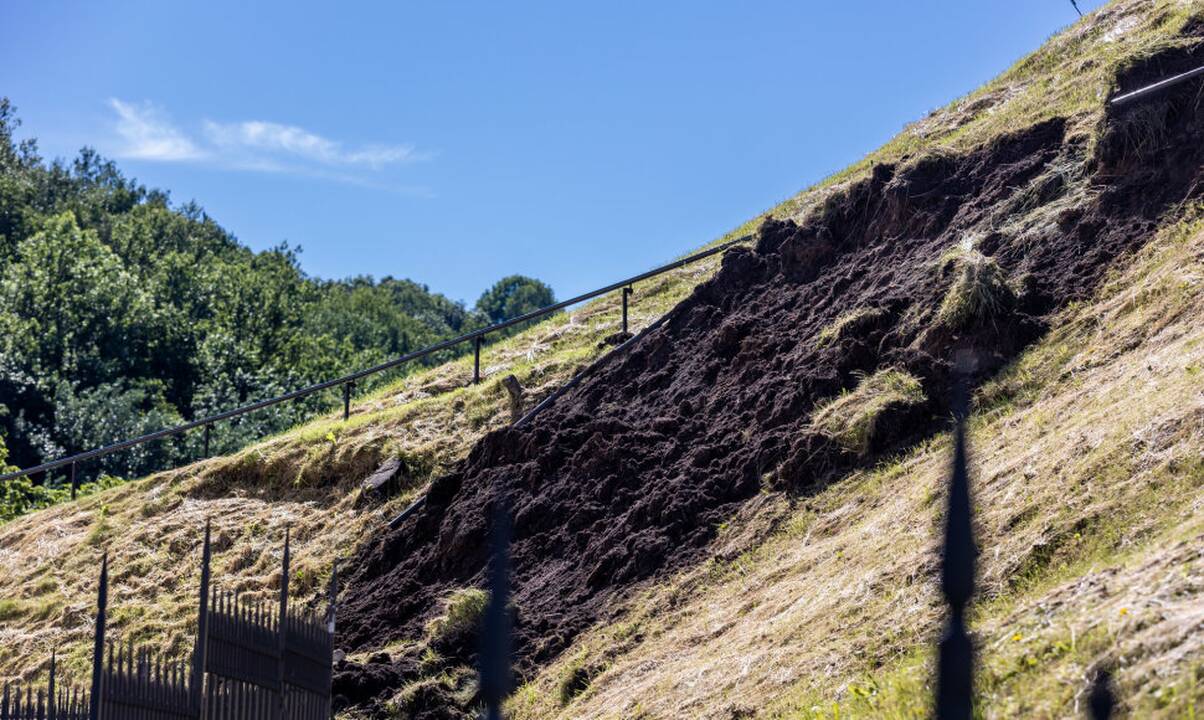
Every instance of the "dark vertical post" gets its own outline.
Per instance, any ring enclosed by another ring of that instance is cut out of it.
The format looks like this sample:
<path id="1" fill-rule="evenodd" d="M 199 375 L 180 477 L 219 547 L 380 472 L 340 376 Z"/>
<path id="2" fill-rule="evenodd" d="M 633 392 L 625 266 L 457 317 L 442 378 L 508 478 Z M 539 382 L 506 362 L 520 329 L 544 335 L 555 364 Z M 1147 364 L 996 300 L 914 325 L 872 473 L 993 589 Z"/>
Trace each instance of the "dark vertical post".
<path id="1" fill-rule="evenodd" d="M 628 286 L 622 289 L 622 332 L 624 335 L 628 334 L 628 298 L 633 292 L 632 287 Z"/>
<path id="2" fill-rule="evenodd" d="M 77 475 L 77 470 L 76 463 L 72 462 L 70 466 L 70 475 L 71 499 L 75 500 L 77 496 L 79 485 Z"/>
<path id="3" fill-rule="evenodd" d="M 1114 711 L 1116 702 L 1111 685 L 1111 674 L 1106 670 L 1100 670 L 1096 675 L 1089 698 L 1089 704 L 1092 720 L 1110 720 Z"/>
<path id="4" fill-rule="evenodd" d="M 328 606 L 325 619 L 325 623 L 329 634 L 333 637 L 335 631 L 338 585 L 338 565 L 337 560 L 332 565 L 332 573 L 327 591 Z"/>
<path id="5" fill-rule="evenodd" d="M 474 359 L 473 384 L 479 384 L 480 380 L 480 359 L 483 336 L 478 336 L 474 338 Z"/>
<path id="6" fill-rule="evenodd" d="M 970 720 L 972 715 L 973 647 L 965 627 L 965 610 L 973 594 L 977 551 L 973 535 L 965 434 L 965 419 L 968 412 L 967 379 L 960 371 L 956 380 L 954 408 L 956 422 L 954 457 L 946 516 L 941 586 L 949 608 L 948 622 L 939 647 L 936 714 L 940 720 Z"/>
<path id="7" fill-rule="evenodd" d="M 343 417 L 344 421 L 348 421 L 350 410 L 350 402 L 353 383 L 345 383 L 343 386 L 343 392 L 344 410 Z"/>
<path id="8" fill-rule="evenodd" d="M 332 573 L 327 593 L 328 605 L 325 619 L 326 629 L 329 635 L 329 641 L 328 648 L 331 654 L 323 660 L 333 674 L 333 662 L 334 640 L 336 625 L 338 586 L 338 565 L 337 560 L 332 565 Z M 332 692 L 328 686 L 325 698 L 325 703 L 320 706 L 315 706 L 315 717 L 321 712 L 321 717 L 328 718 L 334 717 L 332 709 Z"/>
<path id="9" fill-rule="evenodd" d="M 102 679 L 104 655 L 108 586 L 107 552 L 103 557 L 98 592 L 98 606 L 95 624 L 93 662 L 89 720 L 100 720 L 102 699 Z"/>
<path id="10" fill-rule="evenodd" d="M 204 716 L 203 695 L 204 678 L 207 662 L 207 643 L 209 632 L 209 612 L 211 549 L 211 524 L 207 518 L 204 533 L 198 612 L 198 633 L 195 643 L 192 661 L 190 693 L 192 709 L 198 719 Z"/>
<path id="11" fill-rule="evenodd" d="M 52 719 L 56 718 L 57 705 L 56 690 L 56 652 L 52 651 L 47 692 L 48 696 L 47 717 Z"/>
<path id="12" fill-rule="evenodd" d="M 210 448 L 211 432 L 212 426 L 207 424 L 204 428 L 203 455 L 207 459 L 210 455 Z"/>
<path id="13" fill-rule="evenodd" d="M 500 492 L 495 497 L 493 525 L 491 532 L 491 551 L 489 568 L 490 597 L 484 620 L 482 635 L 482 650 L 480 660 L 480 693 L 486 705 L 486 720 L 502 720 L 501 706 L 510 691 L 512 678 L 510 663 L 511 641 L 511 627 L 509 609 L 509 593 L 508 562 L 511 522 L 508 507 Z"/>
<path id="14" fill-rule="evenodd" d="M 282 574 L 279 599 L 278 649 L 277 670 L 277 690 L 278 694 L 274 699 L 274 717 L 279 720 L 283 720 L 284 715 L 285 691 L 284 655 L 286 646 L 289 580 L 290 568 L 290 530 L 286 527 L 285 543 L 282 564 Z"/>

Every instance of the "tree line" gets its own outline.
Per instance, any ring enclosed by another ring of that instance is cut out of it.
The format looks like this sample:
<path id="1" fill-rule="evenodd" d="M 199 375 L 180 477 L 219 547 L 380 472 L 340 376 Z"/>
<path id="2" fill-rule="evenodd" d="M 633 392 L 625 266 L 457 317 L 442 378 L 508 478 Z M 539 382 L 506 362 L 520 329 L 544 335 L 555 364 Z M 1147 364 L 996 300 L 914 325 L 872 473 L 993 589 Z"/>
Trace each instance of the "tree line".
<path id="1" fill-rule="evenodd" d="M 147 188 L 124 176 L 114 163 L 85 147 L 73 161 L 43 160 L 34 141 L 14 138 L 19 123 L 9 99 L 0 98 L 0 464 L 27 466 L 160 429 L 346 373 L 554 302 L 552 290 L 541 281 L 521 276 L 504 277 L 469 308 L 409 279 L 359 277 L 330 281 L 307 276 L 299 266 L 298 249 L 285 244 L 253 253 L 193 202 L 174 206 L 166 192 Z M 196 434 L 149 444 L 87 463 L 79 469 L 83 481 L 138 476 L 197 457 L 202 439 Z M 213 427 L 211 452 L 224 453 L 332 407 L 334 393 L 280 405 Z M 62 473 L 0 489 L 0 520 L 54 500 L 54 491 L 67 480 Z M 427 365 L 445 361 L 464 350 L 452 349 L 427 359 Z M 366 379 L 368 385 L 397 378 Z"/>

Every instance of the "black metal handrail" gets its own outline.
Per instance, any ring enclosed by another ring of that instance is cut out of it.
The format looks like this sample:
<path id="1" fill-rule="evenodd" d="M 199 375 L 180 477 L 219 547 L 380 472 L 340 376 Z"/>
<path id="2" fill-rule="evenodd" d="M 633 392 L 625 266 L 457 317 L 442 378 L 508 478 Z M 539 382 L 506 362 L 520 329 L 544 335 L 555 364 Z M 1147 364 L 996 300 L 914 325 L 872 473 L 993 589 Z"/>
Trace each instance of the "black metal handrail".
<path id="1" fill-rule="evenodd" d="M 1197 77 L 1204 75 L 1204 65 L 1144 87 L 1115 97 L 1109 102 L 1113 106 L 1120 106 L 1141 99 Z"/>
<path id="2" fill-rule="evenodd" d="M 625 290 L 631 285 L 717 254 L 737 244 L 751 239 L 752 235 L 744 235 L 711 248 L 615 283 L 480 329 L 443 341 L 368 368 L 333 379 L 304 387 L 281 395 L 251 403 L 196 420 L 66 457 L 0 475 L 0 482 L 71 466 L 72 493 L 78 487 L 73 466 L 85 461 L 105 456 L 143 444 L 183 434 L 191 430 L 203 428 L 207 431 L 216 423 L 339 386 L 344 387 L 344 419 L 349 416 L 351 390 L 358 380 L 393 368 L 469 341 L 473 342 L 476 355 L 474 366 L 474 382 L 479 381 L 479 355 L 484 336 L 554 313 L 571 306 L 617 290 Z M 625 320 L 629 292 L 622 292 Z"/>

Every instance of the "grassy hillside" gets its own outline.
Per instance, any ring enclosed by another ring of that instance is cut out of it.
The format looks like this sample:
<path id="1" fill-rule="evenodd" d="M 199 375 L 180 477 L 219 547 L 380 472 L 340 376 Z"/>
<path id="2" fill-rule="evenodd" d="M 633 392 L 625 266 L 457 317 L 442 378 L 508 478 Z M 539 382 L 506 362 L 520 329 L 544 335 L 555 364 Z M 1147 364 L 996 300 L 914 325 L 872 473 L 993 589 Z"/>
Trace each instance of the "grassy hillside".
<path id="1" fill-rule="evenodd" d="M 410 280 L 363 277 L 328 282 L 306 276 L 299 266 L 299 249 L 283 245 L 257 254 L 240 243 L 194 203 L 172 205 L 166 193 L 141 186 L 87 148 L 71 163 L 42 160 L 33 140 L 17 141 L 18 120 L 8 99 L 0 97 L 0 442 L 11 452 L 11 463 L 25 467 L 176 425 L 349 372 L 553 302 L 551 289 L 521 275 L 502 279 L 470 309 Z M 334 389 L 213 426 L 209 451 L 228 454 L 270 432 L 282 430 L 337 404 Z M 86 481 L 104 476 L 135 477 L 195 460 L 206 450 L 201 432 L 80 463 L 77 478 Z M 60 498 L 62 493 L 46 492 L 68 481 L 66 468 L 33 478 L 33 482 L 0 483 L 0 521 Z M 429 356 L 416 365 L 433 365 L 455 357 L 461 348 Z M 376 389 L 394 375 L 366 378 L 360 390 Z"/>
<path id="2" fill-rule="evenodd" d="M 1134 717 L 1187 717 L 1204 702 L 1204 643 L 1199 612 L 1204 592 L 1204 327 L 1197 321 L 1204 306 L 1204 222 L 1196 220 L 1167 230 L 1155 244 L 1116 273 L 1097 296 L 1060 314 L 1053 331 L 978 395 L 970 436 L 981 558 L 978 604 L 971 619 L 982 660 L 979 683 L 983 717 L 1072 717 L 1097 666 L 1116 667 L 1119 692 Z M 515 718 L 759 717 L 772 718 L 928 718 L 934 642 L 943 616 L 936 573 L 943 493 L 949 476 L 950 439 L 944 435 L 875 468 L 859 471 L 807 498 L 767 492 L 724 527 L 707 563 L 647 588 L 519 691 L 511 706 Z"/>
<path id="3" fill-rule="evenodd" d="M 0 525 L 0 679 L 40 671 L 56 647 L 69 668 L 82 672 L 88 657 L 97 568 L 102 551 L 111 554 L 113 621 L 117 637 L 147 642 L 175 654 L 187 651 L 199 573 L 200 531 L 206 518 L 213 521 L 216 578 L 235 578 L 232 588 L 265 598 L 279 582 L 278 566 L 285 525 L 292 528 L 296 575 L 292 581 L 303 597 L 317 597 L 335 557 L 345 557 L 411 501 L 431 477 L 452 467 L 483 434 L 509 421 L 509 402 L 500 379 L 512 373 L 523 384 L 528 409 L 610 347 L 602 341 L 619 329 L 618 297 L 607 297 L 553 319 L 485 349 L 482 361 L 483 384 L 471 386 L 471 357 L 420 372 L 356 400 L 348 422 L 338 413 L 297 427 L 234 454 L 163 473 Z M 713 258 L 636 286 L 631 303 L 631 326 L 636 332 L 675 304 L 718 265 Z M 360 503 L 358 484 L 389 457 L 402 457 L 406 468 L 401 493 L 382 503 Z"/>
<path id="4" fill-rule="evenodd" d="M 1120 685 L 1137 715 L 1183 716 L 1201 694 L 1198 606 L 1202 588 L 1199 381 L 1200 223 L 1184 208 L 1153 246 L 1124 261 L 1101 290 L 1052 317 L 1048 334 L 980 392 L 972 445 L 984 554 L 981 598 L 973 619 L 986 667 L 981 679 L 990 717 L 1072 716 L 1088 670 L 1101 662 L 1118 665 Z M 803 495 L 767 490 L 721 526 L 703 564 L 645 582 L 607 608 L 607 616 L 529 680 L 511 703 L 517 717 L 922 717 L 936 614 L 934 546 L 948 441 L 941 435 L 880 466 L 853 469 L 844 479 Z M 605 351 L 599 341 L 615 329 L 618 302 L 610 297 L 503 342 L 486 353 L 486 383 L 465 388 L 472 369 L 463 360 L 422 372 L 358 402 L 348 423 L 332 415 L 233 454 L 146 479 L 0 526 L 0 676 L 33 671 L 58 646 L 76 671 L 84 667 L 96 560 L 107 548 L 114 570 L 114 625 L 117 636 L 149 640 L 177 654 L 187 648 L 202 519 L 214 520 L 219 574 L 251 593 L 270 593 L 284 526 L 293 526 L 302 594 L 316 595 L 332 558 L 349 556 L 432 479 L 453 467 L 485 433 L 507 421 L 501 377 L 513 372 L 536 400 Z M 851 168 L 769 211 L 775 217 L 805 220 L 882 163 L 910 164 L 969 151 L 1056 117 L 1090 157 L 1108 130 L 1103 102 L 1130 67 L 1197 41 L 1181 35 L 1200 23 L 1200 3 L 1116 1 L 1068 29 L 984 87 L 906 128 L 896 139 Z M 714 262 L 636 288 L 634 324 L 640 328 L 684 298 L 719 265 Z M 359 504 L 355 486 L 384 459 L 401 455 L 409 471 L 405 492 L 381 505 Z M 1060 212 L 1094 191 L 1068 164 L 1064 192 L 1056 202 L 1019 198 L 1013 212 L 1029 228 L 1054 222 Z M 835 338 L 858 322 L 846 317 L 824 337 Z"/>

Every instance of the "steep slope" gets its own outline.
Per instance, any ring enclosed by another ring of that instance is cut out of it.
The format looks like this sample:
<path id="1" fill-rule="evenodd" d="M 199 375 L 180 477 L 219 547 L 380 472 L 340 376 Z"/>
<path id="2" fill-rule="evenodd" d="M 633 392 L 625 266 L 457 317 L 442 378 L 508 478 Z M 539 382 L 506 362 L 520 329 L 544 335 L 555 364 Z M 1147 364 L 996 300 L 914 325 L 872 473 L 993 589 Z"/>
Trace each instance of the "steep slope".
<path id="1" fill-rule="evenodd" d="M 1183 86 L 1149 103 L 1107 112 L 1105 96 L 1204 63 L 1191 5 L 1116 3 L 1048 45 L 1030 66 L 1027 76 L 1009 73 L 1012 95 L 992 87 L 999 114 L 1035 91 L 1059 114 L 1018 127 L 963 123 L 946 148 L 871 166 L 845 183 L 801 198 L 796 220 L 769 220 L 761 226 L 756 248 L 729 251 L 720 272 L 672 312 L 668 322 L 526 426 L 487 435 L 458 470 L 433 482 L 425 507 L 394 532 L 373 539 L 356 560 L 341 632 L 349 648 L 368 650 L 392 643 L 394 652 L 346 669 L 346 691 L 383 698 L 399 686 L 426 687 L 438 672 L 453 696 L 472 697 L 458 668 L 475 653 L 471 632 L 449 642 L 431 634 L 431 621 L 445 610 L 445 598 L 481 584 L 488 523 L 495 502 L 505 502 L 514 512 L 514 583 L 520 671 L 528 674 L 560 655 L 644 581 L 698 563 L 713 551 L 717 531 L 752 498 L 769 489 L 807 496 L 942 429 L 952 357 L 972 355 L 980 381 L 990 377 L 1048 329 L 1052 317 L 1068 304 L 1088 298 L 1117 259 L 1143 247 L 1199 193 L 1204 128 L 1194 85 Z M 394 698 L 394 707 L 413 716 L 442 717 L 456 698 L 418 697 L 409 689 Z M 1101 74 L 1091 100 L 1068 78 L 1069 65 L 1094 67 Z M 1132 38 L 1126 53 L 1112 54 L 1127 32 Z"/>
<path id="2" fill-rule="evenodd" d="M 1168 230 L 1109 280 L 1097 295 L 1054 316 L 1050 333 L 979 393 L 970 435 L 982 567 L 972 625 L 981 654 L 980 697 L 983 717 L 1074 718 L 1095 667 L 1113 667 L 1119 693 L 1132 717 L 1189 717 L 1204 704 L 1204 618 L 1199 614 L 1204 596 L 1204 325 L 1204 223 L 1197 219 Z M 640 591 L 518 692 L 510 710 L 514 718 L 755 717 L 773 718 L 928 717 L 933 646 L 942 612 L 936 578 L 943 493 L 948 479 L 950 442 L 942 433 L 916 448 L 801 497 L 775 491 L 759 496 L 719 530 L 708 561 Z"/>
<path id="3" fill-rule="evenodd" d="M 405 507 L 433 476 L 453 468 L 480 436 L 509 422 L 508 399 L 500 379 L 511 373 L 524 385 L 528 409 L 611 346 L 602 341 L 616 331 L 619 319 L 618 297 L 606 297 L 559 316 L 484 350 L 482 385 L 471 386 L 471 357 L 417 373 L 354 401 L 348 422 L 334 414 L 268 439 L 231 456 L 216 458 L 134 482 L 0 524 L 0 680 L 44 672 L 54 649 L 69 672 L 84 673 L 89 665 L 96 572 L 102 553 L 108 551 L 112 568 L 112 632 L 117 638 L 138 640 L 173 655 L 186 652 L 195 615 L 194 597 L 199 575 L 201 529 L 207 518 L 214 523 L 216 580 L 250 598 L 267 597 L 279 581 L 278 563 L 286 525 L 292 528 L 295 575 L 291 583 L 305 602 L 316 602 L 334 559 L 345 557 Z M 718 260 L 706 260 L 637 285 L 631 303 L 631 329 L 643 329 L 716 269 Z M 389 458 L 400 458 L 404 465 L 397 494 L 378 502 L 362 500 L 358 484 Z"/>
<path id="4" fill-rule="evenodd" d="M 471 370 L 462 361 L 430 371 L 357 403 L 351 422 L 323 419 L 235 455 L 161 475 L 0 527 L 0 674 L 29 671 L 57 645 L 78 671 L 84 663 L 94 567 L 103 548 L 115 558 L 115 632 L 179 651 L 186 646 L 202 517 L 217 523 L 220 575 L 252 594 L 269 592 L 284 524 L 296 528 L 301 591 L 313 593 L 332 559 L 362 549 L 345 602 L 341 689 L 364 708 L 453 717 L 472 702 L 472 630 L 447 632 L 476 600 L 490 487 L 510 487 L 519 516 L 518 610 L 524 687 L 513 709 L 526 716 L 823 716 L 833 701 L 875 717 L 887 711 L 857 705 L 863 696 L 904 717 L 923 699 L 924 649 L 933 625 L 931 534 L 938 491 L 948 352 L 977 348 L 984 377 L 1044 336 L 999 383 L 988 429 L 1007 433 L 1027 407 L 1038 407 L 1036 433 L 1078 407 L 1075 396 L 1034 380 L 1081 368 L 1061 364 L 1074 348 L 1051 343 L 1070 327 L 1093 333 L 1098 315 L 1073 315 L 1115 260 L 1146 244 L 1196 191 L 1200 117 L 1188 91 L 1113 116 L 1104 109 L 1109 94 L 1173 72 L 1198 58 L 1200 3 L 1129 1 L 1095 12 L 979 91 L 923 119 L 860 164 L 772 210 L 756 248 L 730 253 L 722 273 L 681 305 L 667 324 L 524 431 L 484 435 L 506 423 L 499 376 L 511 370 L 540 398 L 602 352 L 598 342 L 614 330 L 615 301 L 599 303 L 507 342 L 486 358 L 490 383 L 463 389 Z M 1033 562 L 992 566 L 987 589 L 1002 599 L 979 612 L 1016 667 L 1050 662 L 1070 673 L 1087 655 L 1046 659 L 1065 639 L 1046 629 L 1007 631 L 1034 620 L 1021 603 L 1049 601 L 1084 618 L 1098 607 L 1071 585 L 1045 596 L 1043 584 L 1078 575 L 1098 556 L 1118 585 L 1154 575 L 1119 554 L 1155 513 L 1120 517 L 1121 539 L 1072 556 L 1077 514 L 1043 515 L 1021 516 L 1007 551 Z M 638 326 L 678 304 L 714 267 L 688 271 L 637 291 Z M 400 454 L 409 470 L 403 493 L 380 506 L 357 503 L 355 484 L 386 458 Z M 1051 445 L 1012 496 L 1051 506 L 1062 486 L 1032 479 L 1072 461 L 1071 445 Z M 1000 714 L 1023 715 L 1016 698 L 1049 678 L 1004 668 L 990 677 Z M 1195 561 L 1151 547 L 1148 566 L 1184 569 L 1187 584 L 1168 583 L 1169 599 L 1199 597 Z M 433 476 L 430 505 L 398 533 L 382 538 L 383 522 L 410 501 Z M 1114 406 L 1082 426 L 1097 449 L 1127 435 Z M 1192 667 L 1193 645 L 1168 643 L 1148 657 L 1181 674 Z M 921 589 L 901 616 L 888 613 L 899 579 Z M 1125 373 L 1117 373 L 1115 395 L 1136 395 L 1137 354 Z M 1192 519 L 1200 504 L 1177 490 L 1166 502 Z M 841 521 L 848 516 L 875 541 L 858 550 Z M 723 641 L 735 648 L 771 644 L 734 667 Z M 1152 690 L 1147 675 L 1121 676 L 1127 690 Z M 868 469 L 897 453 L 909 453 L 897 471 Z M 1069 713 L 1064 696 L 1049 694 L 1050 716 Z M 881 570 L 869 563 L 897 553 L 903 564 Z M 773 603 L 739 597 L 757 588 L 770 589 Z M 695 682 L 689 674 L 712 660 L 716 669 Z M 1021 436 L 998 454 L 1022 456 Z M 1198 452 L 1189 423 L 1182 453 Z M 813 587 L 832 590 L 815 602 L 802 597 Z M 1141 313 L 1151 295 L 1126 299 Z M 914 537 L 922 555 L 899 552 Z M 1116 342 L 1141 342 L 1130 327 Z"/>

